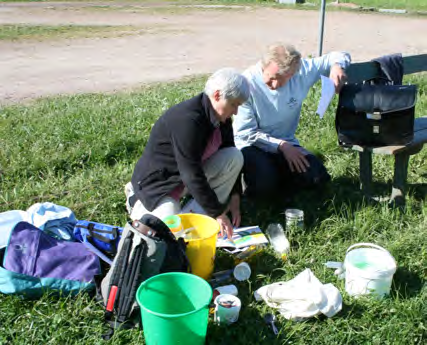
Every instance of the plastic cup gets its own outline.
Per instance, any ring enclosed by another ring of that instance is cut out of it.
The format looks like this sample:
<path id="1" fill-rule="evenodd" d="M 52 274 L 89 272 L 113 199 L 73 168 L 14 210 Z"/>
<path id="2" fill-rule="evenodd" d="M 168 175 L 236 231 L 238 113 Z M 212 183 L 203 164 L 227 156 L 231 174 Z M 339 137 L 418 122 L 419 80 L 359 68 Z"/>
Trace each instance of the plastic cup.
<path id="1" fill-rule="evenodd" d="M 220 294 L 230 294 L 236 296 L 238 295 L 238 290 L 236 286 L 234 285 L 224 285 L 226 286 L 222 286 L 216 287 L 214 290 L 214 294 L 216 290 Z"/>
<path id="2" fill-rule="evenodd" d="M 220 286 L 216 287 L 213 291 L 213 298 L 212 296 L 213 302 L 216 298 L 216 297 L 222 294 L 230 294 L 236 296 L 238 295 L 238 291 L 236 286 L 234 285 L 223 285 L 225 286 Z"/>
<path id="3" fill-rule="evenodd" d="M 251 270 L 250 265 L 245 262 L 243 262 L 239 264 L 234 268 L 233 274 L 236 280 L 240 281 L 244 281 L 249 279 L 251 275 Z"/>
<path id="4" fill-rule="evenodd" d="M 183 229 L 180 217 L 177 215 L 170 215 L 172 216 L 167 216 L 167 217 L 163 219 L 163 221 L 169 228 L 173 234 L 177 237 L 179 237 L 183 235 L 182 229 L 183 231 Z"/>
<path id="5" fill-rule="evenodd" d="M 233 295 L 229 294 L 223 294 L 216 297 L 214 302 L 215 306 L 214 321 L 220 324 L 230 324 L 235 322 L 238 320 L 241 307 L 241 302 L 239 298 Z"/>

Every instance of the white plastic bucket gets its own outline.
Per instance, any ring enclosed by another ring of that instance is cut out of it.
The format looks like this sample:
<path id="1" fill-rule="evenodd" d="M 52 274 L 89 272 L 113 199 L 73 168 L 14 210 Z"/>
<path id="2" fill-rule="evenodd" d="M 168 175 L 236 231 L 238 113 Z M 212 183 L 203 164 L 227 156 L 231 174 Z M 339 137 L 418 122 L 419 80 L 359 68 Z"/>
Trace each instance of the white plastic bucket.
<path id="1" fill-rule="evenodd" d="M 369 243 L 358 243 L 351 246 L 347 249 L 344 265 L 345 271 L 345 288 L 348 294 L 354 296 L 372 294 L 377 297 L 381 298 L 389 294 L 393 276 L 396 271 L 397 266 L 394 258 L 387 250 L 377 245 Z"/>

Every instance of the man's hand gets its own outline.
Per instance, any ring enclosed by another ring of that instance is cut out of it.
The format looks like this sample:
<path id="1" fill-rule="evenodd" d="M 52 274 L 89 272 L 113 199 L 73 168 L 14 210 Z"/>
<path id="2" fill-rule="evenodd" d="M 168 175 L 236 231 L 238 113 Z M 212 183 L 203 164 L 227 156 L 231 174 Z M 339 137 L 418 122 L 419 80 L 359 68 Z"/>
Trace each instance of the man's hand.
<path id="1" fill-rule="evenodd" d="M 347 76 L 343 68 L 339 65 L 338 64 L 334 64 L 331 68 L 329 77 L 334 83 L 335 88 L 335 92 L 338 94 L 339 93 L 347 78 Z"/>
<path id="2" fill-rule="evenodd" d="M 288 163 L 291 171 L 300 173 L 305 172 L 310 165 L 304 154 L 296 147 L 284 141 L 279 144 L 279 150 L 281 151 Z"/>
<path id="3" fill-rule="evenodd" d="M 221 236 L 224 236 L 224 232 L 230 240 L 231 238 L 232 240 L 233 232 L 233 227 L 228 217 L 225 212 L 216 218 L 216 219 L 220 226 Z"/>
<path id="4" fill-rule="evenodd" d="M 240 226 L 241 219 L 240 204 L 240 195 L 236 193 L 231 196 L 229 204 L 229 211 L 231 212 L 232 220 L 232 224 L 235 228 Z"/>

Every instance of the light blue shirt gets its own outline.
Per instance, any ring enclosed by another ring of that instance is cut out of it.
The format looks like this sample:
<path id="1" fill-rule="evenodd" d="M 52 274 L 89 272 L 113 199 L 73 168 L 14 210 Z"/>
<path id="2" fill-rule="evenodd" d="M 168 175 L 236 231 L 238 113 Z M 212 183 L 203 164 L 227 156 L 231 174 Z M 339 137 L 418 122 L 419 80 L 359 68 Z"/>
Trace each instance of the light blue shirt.
<path id="1" fill-rule="evenodd" d="M 277 152 L 279 143 L 283 140 L 299 146 L 299 141 L 295 137 L 295 133 L 298 126 L 302 104 L 310 89 L 323 75 L 328 76 L 330 68 L 335 63 L 346 69 L 350 64 L 351 60 L 350 54 L 343 52 L 333 52 L 317 58 L 301 59 L 301 68 L 285 85 L 275 90 L 270 90 L 263 80 L 261 62 L 247 69 L 243 74 L 248 80 L 251 90 L 250 97 L 238 110 L 233 122 L 233 128 L 236 146 L 240 149 L 252 145 L 269 152 Z"/>

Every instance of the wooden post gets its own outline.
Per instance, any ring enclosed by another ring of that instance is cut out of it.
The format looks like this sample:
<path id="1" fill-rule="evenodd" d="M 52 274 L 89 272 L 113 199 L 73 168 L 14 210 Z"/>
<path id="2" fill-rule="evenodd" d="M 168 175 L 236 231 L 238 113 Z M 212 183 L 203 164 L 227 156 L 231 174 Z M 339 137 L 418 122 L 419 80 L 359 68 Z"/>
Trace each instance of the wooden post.
<path id="1" fill-rule="evenodd" d="M 405 205 L 405 190 L 407 178 L 408 170 L 409 156 L 408 152 L 403 152 L 395 155 L 394 172 L 393 184 L 392 189 L 392 193 L 390 199 L 390 203 L 393 203 L 397 205 Z"/>
<path id="2" fill-rule="evenodd" d="M 366 197 L 370 198 L 372 194 L 371 185 L 372 187 L 372 152 L 365 150 L 361 151 L 363 152 L 359 152 L 360 174 L 361 189 L 363 193 Z"/>

